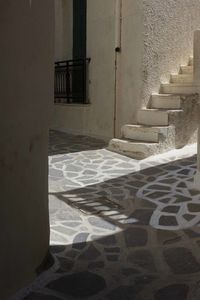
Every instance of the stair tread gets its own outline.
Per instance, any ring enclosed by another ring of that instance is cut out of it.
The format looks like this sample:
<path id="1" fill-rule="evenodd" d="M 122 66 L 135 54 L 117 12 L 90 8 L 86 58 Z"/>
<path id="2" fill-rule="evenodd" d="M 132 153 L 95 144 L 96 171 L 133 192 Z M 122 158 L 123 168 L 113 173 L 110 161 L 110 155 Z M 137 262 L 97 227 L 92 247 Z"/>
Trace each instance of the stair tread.
<path id="1" fill-rule="evenodd" d="M 175 76 L 186 77 L 192 77 L 192 74 L 188 74 L 176 73 L 172 73 L 171 76 Z"/>
<path id="2" fill-rule="evenodd" d="M 187 68 L 185 67 L 189 68 L 193 68 L 193 66 L 187 65 L 180 65 L 180 68 Z"/>
<path id="3" fill-rule="evenodd" d="M 159 93 L 153 93 L 152 96 L 161 97 L 165 98 L 169 97 L 170 98 L 172 97 L 176 98 L 180 98 L 180 96 L 178 95 L 176 95 L 172 93 L 165 93 L 167 94 Z"/>
<path id="4" fill-rule="evenodd" d="M 169 86 L 176 86 L 180 87 L 183 86 L 187 86 L 191 87 L 192 86 L 196 86 L 196 84 L 194 83 L 190 83 L 184 82 L 186 83 L 163 83 L 160 85 Z"/>
<path id="5" fill-rule="evenodd" d="M 139 110 L 141 111 L 145 111 L 152 112 L 150 111 L 155 112 L 167 112 L 165 113 L 171 112 L 175 112 L 184 111 L 181 109 L 170 109 L 166 108 L 168 109 L 164 108 L 146 108 L 144 109 Z"/>
<path id="6" fill-rule="evenodd" d="M 144 129 L 142 128 L 147 129 L 151 129 L 149 128 L 158 129 L 167 128 L 171 126 L 167 125 L 158 126 L 154 125 L 149 125 L 135 124 L 126 124 L 123 126 L 132 127 L 139 128 Z"/>
<path id="7" fill-rule="evenodd" d="M 121 142 L 134 144 L 143 145 L 148 145 L 146 144 L 151 145 L 155 145 L 159 143 L 160 142 L 153 142 L 145 141 L 135 140 L 124 138 L 119 139 L 115 138 L 110 141 L 117 142 Z"/>

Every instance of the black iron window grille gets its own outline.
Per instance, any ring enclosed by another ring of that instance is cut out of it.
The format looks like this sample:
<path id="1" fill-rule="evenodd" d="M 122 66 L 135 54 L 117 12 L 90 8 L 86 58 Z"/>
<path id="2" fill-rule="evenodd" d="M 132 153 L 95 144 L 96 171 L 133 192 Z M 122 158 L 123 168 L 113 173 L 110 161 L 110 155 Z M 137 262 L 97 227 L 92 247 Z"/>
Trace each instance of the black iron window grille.
<path id="1" fill-rule="evenodd" d="M 54 93 L 54 98 L 55 103 L 66 103 L 68 104 L 73 103 L 88 104 L 88 68 L 90 59 L 76 59 L 74 60 L 60 61 L 55 63 L 55 70 Z"/>

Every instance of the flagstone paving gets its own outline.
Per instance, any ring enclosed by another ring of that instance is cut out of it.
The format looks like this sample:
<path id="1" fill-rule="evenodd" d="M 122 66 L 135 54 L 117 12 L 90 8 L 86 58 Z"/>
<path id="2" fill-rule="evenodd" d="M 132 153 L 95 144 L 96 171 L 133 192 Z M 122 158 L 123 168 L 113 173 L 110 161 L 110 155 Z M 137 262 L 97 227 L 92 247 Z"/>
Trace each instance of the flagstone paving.
<path id="1" fill-rule="evenodd" d="M 55 299 L 72 299 L 121 300 L 125 299 L 138 300 L 200 300 L 200 193 L 192 189 L 192 182 L 196 169 L 196 146 L 188 146 L 181 150 L 175 150 L 165 154 L 139 161 L 105 150 L 106 142 L 82 136 L 75 136 L 52 131 L 50 135 L 49 160 L 49 191 L 51 238 L 51 250 L 55 259 L 55 264 L 52 269 L 41 275 L 29 289 L 24 290 L 25 300 Z M 23 299 L 19 294 L 17 299 Z"/>

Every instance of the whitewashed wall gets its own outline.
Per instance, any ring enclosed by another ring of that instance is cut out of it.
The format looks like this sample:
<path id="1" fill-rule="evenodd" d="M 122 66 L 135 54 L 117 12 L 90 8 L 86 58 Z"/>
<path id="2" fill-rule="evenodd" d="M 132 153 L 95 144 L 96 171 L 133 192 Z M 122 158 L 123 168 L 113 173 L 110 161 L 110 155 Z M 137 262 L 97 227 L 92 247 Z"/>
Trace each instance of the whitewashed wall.
<path id="1" fill-rule="evenodd" d="M 91 58 L 91 62 L 89 68 L 89 96 L 90 104 L 85 106 L 83 105 L 55 105 L 54 110 L 54 114 L 52 118 L 52 128 L 62 130 L 73 133 L 85 134 L 108 139 L 113 136 L 114 127 L 114 103 L 115 55 L 114 49 L 115 45 L 115 36 L 114 32 L 115 28 L 115 0 L 87 0 L 87 57 Z M 69 6 L 69 0 L 57 0 L 58 4 L 66 2 Z M 60 18 L 60 14 L 56 14 L 56 19 Z M 56 33 L 61 28 L 57 25 Z M 71 35 L 69 32 L 69 39 L 71 39 Z M 69 53 L 64 51 L 63 53 Z M 57 22 L 59 25 L 59 20 Z"/>
<path id="2" fill-rule="evenodd" d="M 157 0 L 122 0 L 122 16 L 121 39 L 122 50 L 119 56 L 119 63 L 117 67 L 118 85 L 116 96 L 117 101 L 116 106 L 116 131 L 118 136 L 120 136 L 120 129 L 122 125 L 129 123 L 135 123 L 137 120 L 137 111 L 148 103 L 151 92 L 159 92 L 160 82 L 168 82 L 170 73 L 178 71 L 180 64 L 186 64 L 189 57 L 192 53 L 193 32 L 200 27 L 200 0 L 167 0 L 163 1 Z M 116 19 L 115 11 L 116 7 L 116 0 L 88 0 L 87 33 L 87 39 L 88 57 L 91 57 L 90 74 L 90 97 L 91 105 L 84 108 L 56 106 L 55 109 L 54 119 L 52 123 L 54 128 L 61 128 L 68 131 L 93 135 L 108 138 L 113 136 L 114 130 L 114 119 L 115 111 L 114 107 L 115 97 L 115 53 Z M 69 33 L 69 40 L 71 40 L 71 33 Z M 70 0 L 62 0 L 68 3 Z M 69 117 L 73 114 L 73 118 Z"/>

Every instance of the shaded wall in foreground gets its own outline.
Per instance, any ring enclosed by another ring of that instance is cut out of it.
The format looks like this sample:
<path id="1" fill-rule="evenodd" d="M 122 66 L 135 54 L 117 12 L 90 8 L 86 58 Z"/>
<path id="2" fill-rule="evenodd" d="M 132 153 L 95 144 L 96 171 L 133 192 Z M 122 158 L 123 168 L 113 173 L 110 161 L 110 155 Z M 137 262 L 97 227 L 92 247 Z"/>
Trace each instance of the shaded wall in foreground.
<path id="1" fill-rule="evenodd" d="M 48 166 L 47 159 L 48 131 L 50 107 L 53 102 L 53 70 L 54 26 L 54 1 L 26 0 L 0 0 L 0 34 L 1 38 L 0 57 L 0 120 L 1 135 L 0 144 L 0 172 L 1 184 L 0 231 L 1 242 L 0 251 L 0 300 L 6 300 L 18 290 L 26 285 L 35 278 L 37 269 L 43 261 L 48 251 L 49 237 L 48 206 L 48 186 L 47 182 Z"/>

